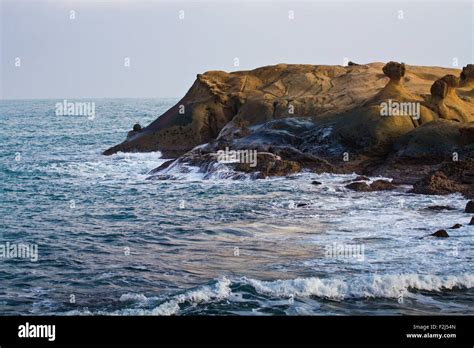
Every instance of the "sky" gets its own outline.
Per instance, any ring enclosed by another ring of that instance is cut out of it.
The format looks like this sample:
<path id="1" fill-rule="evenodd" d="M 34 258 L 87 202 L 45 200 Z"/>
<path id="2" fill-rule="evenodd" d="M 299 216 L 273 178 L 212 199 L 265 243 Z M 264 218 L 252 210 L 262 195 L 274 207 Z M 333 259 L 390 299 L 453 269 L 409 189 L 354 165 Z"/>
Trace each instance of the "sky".
<path id="1" fill-rule="evenodd" d="M 110 0 L 105 1 L 35 0 L 0 0 L 0 99 L 133 98 L 182 97 L 191 86 L 197 74 L 210 70 L 234 71 L 281 63 L 296 63 L 342 65 L 349 60 L 359 63 L 399 61 L 414 65 L 458 67 L 474 62 L 473 25 L 473 0 L 461 1 L 335 1 L 154 1 Z"/>

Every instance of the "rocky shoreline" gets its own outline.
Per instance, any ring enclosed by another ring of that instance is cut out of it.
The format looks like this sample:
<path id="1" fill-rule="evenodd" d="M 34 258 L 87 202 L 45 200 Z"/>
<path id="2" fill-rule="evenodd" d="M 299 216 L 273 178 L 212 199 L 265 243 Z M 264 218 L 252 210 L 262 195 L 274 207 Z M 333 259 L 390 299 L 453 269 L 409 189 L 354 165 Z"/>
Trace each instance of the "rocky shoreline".
<path id="1" fill-rule="evenodd" d="M 225 165 L 236 173 L 232 178 L 239 179 L 242 173 L 252 173 L 255 179 L 271 176 L 284 176 L 304 170 L 320 173 L 357 173 L 363 175 L 391 177 L 394 184 L 413 184 L 413 193 L 432 194 L 445 194 L 459 192 L 472 199 L 474 194 L 474 65 L 468 65 L 461 70 L 430 67 L 409 66 L 402 63 L 390 62 L 347 66 L 279 65 L 232 73 L 213 71 L 200 75 L 186 95 L 174 106 L 145 128 L 135 125 L 124 142 L 109 149 L 103 153 L 161 151 L 165 157 L 176 159 L 152 171 L 151 176 L 165 179 L 169 168 L 186 165 L 199 167 L 201 172 L 210 172 Z M 255 151 L 257 159 L 255 167 L 243 162 L 222 164 L 217 154 L 225 149 L 235 151 Z M 356 185 L 362 190 L 369 190 L 362 185 Z"/>

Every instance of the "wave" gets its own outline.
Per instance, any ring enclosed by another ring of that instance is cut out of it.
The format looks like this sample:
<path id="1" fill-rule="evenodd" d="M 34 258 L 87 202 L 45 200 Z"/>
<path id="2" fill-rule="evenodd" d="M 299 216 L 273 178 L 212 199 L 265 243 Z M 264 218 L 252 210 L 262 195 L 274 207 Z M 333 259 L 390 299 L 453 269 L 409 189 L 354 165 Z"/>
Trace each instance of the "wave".
<path id="1" fill-rule="evenodd" d="M 232 292 L 230 286 L 232 283 L 228 278 L 224 277 L 213 283 L 215 284 L 201 286 L 197 288 L 189 290 L 181 294 L 175 295 L 152 309 L 132 308 L 123 309 L 111 312 L 99 312 L 98 315 L 151 315 L 166 316 L 178 314 L 181 308 L 181 305 L 188 303 L 194 305 L 222 300 L 228 298 Z M 137 294 L 125 294 L 120 297 L 120 301 L 124 302 L 131 301 L 137 301 L 143 303 L 150 301 L 151 299 L 142 294 Z M 69 314 L 78 315 L 77 311 Z M 88 310 L 86 314 L 92 314 Z"/>
<path id="2" fill-rule="evenodd" d="M 183 162 L 178 159 L 167 168 L 156 172 L 153 170 L 149 173 L 150 175 L 149 179 L 154 180 L 186 180 L 190 181 L 211 180 L 241 180 L 252 179 L 257 175 L 253 173 L 244 173 L 233 170 L 231 167 L 225 164 L 214 161 L 202 166 L 196 166 Z"/>
<path id="3" fill-rule="evenodd" d="M 32 169 L 36 169 L 49 174 L 55 174 L 68 177 L 77 177 L 91 179 L 131 180 L 146 180 L 149 169 L 160 165 L 166 161 L 162 156 L 161 152 L 135 153 L 126 153 L 120 152 L 109 156 L 104 156 L 100 154 L 91 154 L 88 160 L 65 162 L 67 163 L 52 163 L 45 165 L 40 165 Z"/>
<path id="4" fill-rule="evenodd" d="M 143 306 L 158 300 L 157 297 L 148 297 L 142 294 L 131 293 L 125 294 L 120 297 L 121 302 L 138 304 L 138 308 L 128 308 L 107 312 L 92 313 L 87 310 L 81 313 L 74 311 L 67 313 L 74 315 L 91 315 L 95 314 L 104 315 L 154 315 L 165 316 L 182 314 L 199 305 L 213 303 L 217 304 L 222 301 L 231 302 L 243 302 L 245 298 L 249 300 L 279 300 L 317 298 L 328 300 L 344 301 L 350 299 L 358 299 L 363 300 L 381 298 L 388 298 L 397 299 L 400 295 L 407 296 L 417 291 L 442 292 L 459 289 L 468 289 L 474 287 L 474 274 L 451 275 L 447 276 L 411 274 L 391 274 L 379 275 L 378 274 L 344 279 L 340 278 L 320 278 L 314 277 L 283 280 L 265 281 L 244 277 L 232 279 L 223 277 L 210 284 L 197 287 L 178 294 L 173 295 L 152 308 L 147 308 Z"/>
<path id="5" fill-rule="evenodd" d="M 438 291 L 449 290 L 460 288 L 472 288 L 474 285 L 474 274 L 466 274 L 459 276 L 443 276 L 411 274 L 391 274 L 389 275 L 373 275 L 349 280 L 337 279 L 301 278 L 288 280 L 266 281 L 261 281 L 250 279 L 244 280 L 250 285 L 259 293 L 277 297 L 308 297 L 312 296 L 330 299 L 343 300 L 349 298 L 396 298 L 403 294 L 413 290 Z"/>

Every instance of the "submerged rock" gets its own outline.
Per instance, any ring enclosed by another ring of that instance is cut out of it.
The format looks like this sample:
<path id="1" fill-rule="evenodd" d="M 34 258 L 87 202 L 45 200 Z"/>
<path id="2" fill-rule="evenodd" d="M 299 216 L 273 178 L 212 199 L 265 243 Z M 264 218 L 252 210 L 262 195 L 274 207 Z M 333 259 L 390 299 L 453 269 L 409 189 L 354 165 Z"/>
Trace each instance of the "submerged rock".
<path id="1" fill-rule="evenodd" d="M 397 187 L 389 181 L 385 180 L 377 180 L 370 184 L 370 188 L 372 191 L 391 190 L 395 189 Z"/>
<path id="2" fill-rule="evenodd" d="M 370 184 L 370 185 L 364 182 L 354 182 L 345 186 L 347 188 L 356 191 L 362 192 L 381 191 L 388 190 L 392 190 L 396 188 L 396 185 L 395 185 L 390 182 L 386 180 L 377 180 Z"/>
<path id="3" fill-rule="evenodd" d="M 462 227 L 462 225 L 457 223 L 458 224 L 456 224 L 449 228 L 450 229 L 458 229 Z"/>
<path id="4" fill-rule="evenodd" d="M 450 211 L 453 210 L 457 210 L 454 207 L 442 205 L 432 205 L 434 206 L 429 206 L 423 209 L 427 210 L 440 211 L 446 210 Z"/>
<path id="5" fill-rule="evenodd" d="M 371 190 L 370 186 L 367 183 L 363 182 L 354 182 L 352 183 L 345 186 L 345 187 L 351 190 L 359 192 L 370 192 Z"/>
<path id="6" fill-rule="evenodd" d="M 430 235 L 432 236 L 437 237 L 449 237 L 449 235 L 446 230 L 439 230 Z"/>

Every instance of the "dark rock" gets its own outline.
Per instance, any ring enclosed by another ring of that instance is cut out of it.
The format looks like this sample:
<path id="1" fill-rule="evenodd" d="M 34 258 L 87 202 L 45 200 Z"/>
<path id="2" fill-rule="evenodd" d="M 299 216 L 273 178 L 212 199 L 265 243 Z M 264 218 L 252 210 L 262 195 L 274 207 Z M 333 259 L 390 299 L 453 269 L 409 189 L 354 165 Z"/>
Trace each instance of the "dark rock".
<path id="1" fill-rule="evenodd" d="M 298 163 L 293 161 L 283 160 L 278 156 L 271 153 L 257 153 L 257 162 L 255 167 L 253 167 L 248 163 L 239 163 L 235 166 L 235 170 L 240 171 L 247 173 L 251 173 L 258 172 L 257 178 L 265 178 L 271 176 L 284 176 L 296 173 L 300 171 L 302 167 Z"/>
<path id="2" fill-rule="evenodd" d="M 449 228 L 450 229 L 458 229 L 462 227 L 462 225 L 457 223 L 458 224 L 456 224 Z"/>
<path id="3" fill-rule="evenodd" d="M 458 192 L 462 193 L 468 198 L 474 198 L 474 158 L 469 158 L 471 159 L 446 162 L 440 167 L 415 183 L 410 193 L 433 194 L 438 194 L 443 195 Z"/>
<path id="4" fill-rule="evenodd" d="M 460 77 L 463 82 L 470 80 L 474 80 L 474 64 L 469 64 L 465 67 L 463 67 Z"/>
<path id="5" fill-rule="evenodd" d="M 362 175 L 360 175 L 356 177 L 353 181 L 369 181 L 370 179 L 369 177 Z"/>
<path id="6" fill-rule="evenodd" d="M 449 237 L 449 234 L 445 231 L 447 230 L 439 230 L 430 235 L 432 236 L 439 237 Z"/>
<path id="7" fill-rule="evenodd" d="M 348 62 L 348 66 L 359 66 L 361 65 L 354 62 L 350 61 Z"/>
<path id="8" fill-rule="evenodd" d="M 158 175 L 154 175 L 147 178 L 147 180 L 155 180 L 159 181 L 174 180 L 176 179 L 176 177 L 172 175 L 168 174 L 160 174 Z"/>
<path id="9" fill-rule="evenodd" d="M 395 185 L 388 181 L 384 180 L 377 180 L 370 184 L 370 189 L 373 191 L 392 190 L 396 188 L 396 185 Z"/>
<path id="10" fill-rule="evenodd" d="M 474 225 L 474 217 L 472 217 L 470 222 L 469 225 Z"/>
<path id="11" fill-rule="evenodd" d="M 400 80 L 405 74 L 405 64 L 392 61 L 390 61 L 383 67 L 383 71 L 385 75 L 391 79 L 396 80 Z"/>
<path id="12" fill-rule="evenodd" d="M 474 127 L 472 126 L 469 126 L 465 127 L 461 127 L 459 130 L 460 137 L 460 141 L 461 145 L 469 145 L 474 143 Z"/>
<path id="13" fill-rule="evenodd" d="M 376 191 L 391 190 L 397 187 L 395 185 L 388 181 L 384 180 L 377 180 L 375 181 L 369 185 L 367 183 L 359 181 L 354 182 L 345 186 L 347 188 L 355 191 L 364 192 Z"/>
<path id="14" fill-rule="evenodd" d="M 316 185 L 321 185 L 322 183 L 318 181 L 312 181 L 311 184 Z"/>
<path id="15" fill-rule="evenodd" d="M 441 79 L 437 79 L 432 85 L 430 89 L 431 95 L 438 98 L 444 99 L 447 95 L 448 91 L 448 87 L 447 83 L 443 80 Z"/>
<path id="16" fill-rule="evenodd" d="M 136 123 L 133 127 L 133 131 L 138 132 L 142 130 L 142 129 L 141 125 L 137 123 L 137 125 Z"/>
<path id="17" fill-rule="evenodd" d="M 454 152 L 458 153 L 463 141 L 468 142 L 470 135 L 470 128 L 474 131 L 474 127 L 466 126 L 465 124 L 450 120 L 441 119 L 431 122 L 425 123 L 397 139 L 394 144 L 394 155 L 399 163 L 408 161 L 420 165 L 424 163 L 436 164 L 451 160 Z"/>
<path id="18" fill-rule="evenodd" d="M 370 192 L 371 190 L 370 186 L 367 183 L 363 182 L 354 182 L 352 183 L 345 186 L 345 187 L 351 190 L 361 192 Z"/>
<path id="19" fill-rule="evenodd" d="M 473 200 L 469 201 L 466 205 L 465 210 L 466 213 L 474 213 L 474 201 Z"/>
<path id="20" fill-rule="evenodd" d="M 304 207 L 310 205 L 307 203 L 297 203 L 296 207 Z"/>
<path id="21" fill-rule="evenodd" d="M 154 169 L 149 172 L 148 174 L 153 174 L 161 171 L 169 167 L 174 161 L 176 160 L 172 159 L 161 164 L 161 165 Z"/>
<path id="22" fill-rule="evenodd" d="M 457 210 L 454 208 L 449 206 L 437 205 L 432 205 L 434 206 L 429 206 L 423 209 L 428 210 L 440 211 L 447 210 Z"/>
<path id="23" fill-rule="evenodd" d="M 461 189 L 459 185 L 455 182 L 448 178 L 444 173 L 440 172 L 436 172 L 428 176 L 417 182 L 413 185 L 413 189 L 408 192 L 413 193 L 418 193 L 432 195 L 444 195 L 460 191 Z"/>

